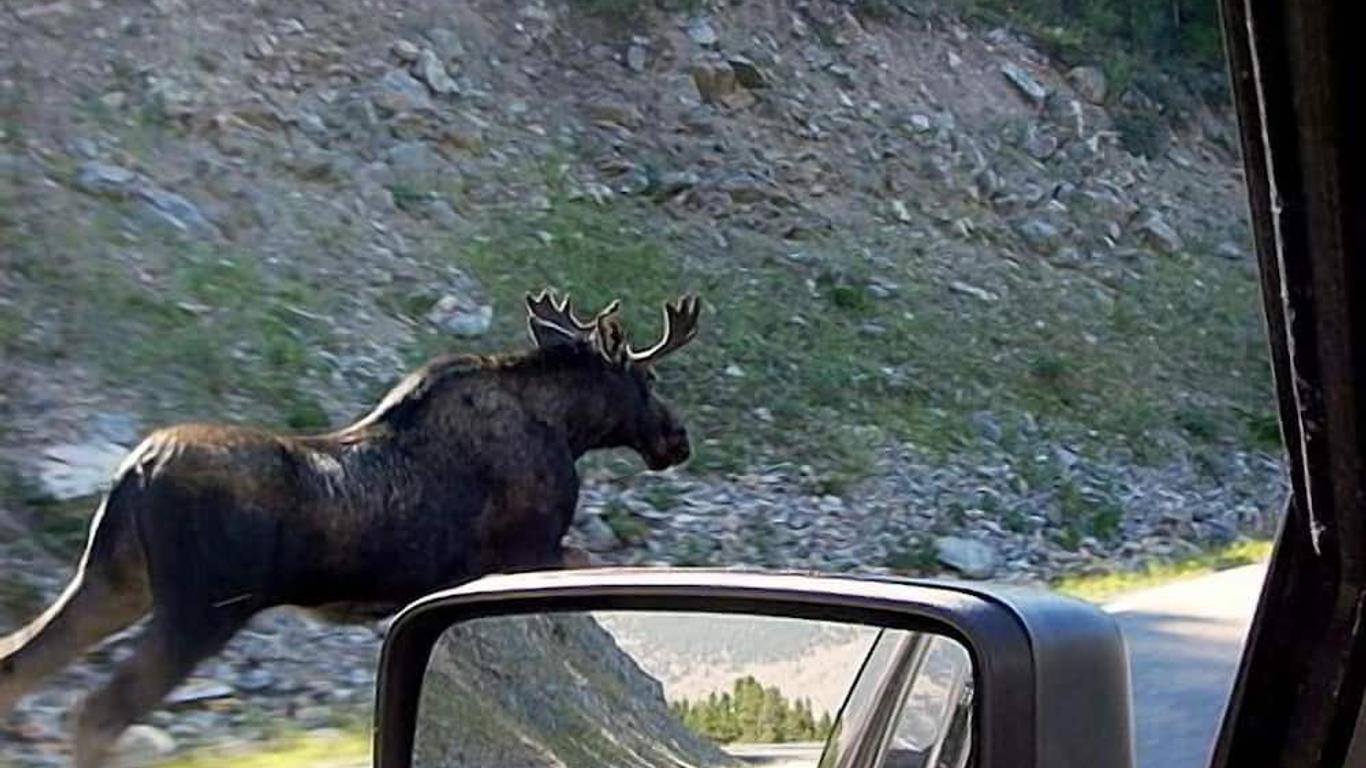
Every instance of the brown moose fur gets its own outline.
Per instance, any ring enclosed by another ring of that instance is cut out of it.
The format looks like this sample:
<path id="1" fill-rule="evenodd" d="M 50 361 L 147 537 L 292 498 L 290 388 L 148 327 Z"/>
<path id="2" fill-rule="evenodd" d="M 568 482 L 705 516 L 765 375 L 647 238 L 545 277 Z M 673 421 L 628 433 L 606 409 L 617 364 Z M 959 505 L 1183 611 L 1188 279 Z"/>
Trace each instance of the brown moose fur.
<path id="1" fill-rule="evenodd" d="M 397 385 L 369 415 L 348 427 L 319 436 L 290 436 L 242 426 L 180 425 L 154 432 L 127 456 L 92 521 L 89 540 L 75 576 L 60 598 L 31 624 L 0 640 L 0 718 L 10 711 L 21 696 L 97 642 L 151 614 L 133 652 L 104 687 L 85 699 L 75 720 L 75 765 L 82 768 L 100 765 L 122 730 L 152 709 L 205 658 L 218 652 L 253 614 L 276 605 L 302 606 L 339 620 L 378 619 L 425 593 L 492 573 L 562 566 L 568 557 L 561 543 L 574 515 L 579 487 L 574 461 L 591 449 L 625 447 L 636 450 L 653 470 L 686 461 L 690 449 L 685 429 L 652 389 L 654 360 L 693 338 L 698 304 L 693 298 L 667 308 L 666 341 L 646 355 L 627 348 L 613 306 L 589 323 L 575 320 L 567 303 L 545 297 L 528 300 L 530 330 L 538 345 L 531 351 L 491 357 L 451 356 L 431 361 Z"/>

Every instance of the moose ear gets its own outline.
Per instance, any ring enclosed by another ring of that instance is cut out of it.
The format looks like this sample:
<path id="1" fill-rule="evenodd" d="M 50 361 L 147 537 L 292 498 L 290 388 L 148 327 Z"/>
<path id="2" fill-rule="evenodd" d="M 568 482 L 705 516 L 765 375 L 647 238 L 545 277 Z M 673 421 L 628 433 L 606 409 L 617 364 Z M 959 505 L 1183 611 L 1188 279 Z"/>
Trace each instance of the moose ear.
<path id="1" fill-rule="evenodd" d="M 598 316 L 595 321 L 594 340 L 600 354 L 610 363 L 619 364 L 626 362 L 629 350 L 624 330 L 618 316 L 613 312 L 607 312 Z"/>
<path id="2" fill-rule="evenodd" d="M 578 336 L 572 332 L 553 324 L 544 321 L 537 317 L 528 317 L 528 324 L 529 335 L 540 349 L 548 349 L 573 343 L 578 340 Z"/>

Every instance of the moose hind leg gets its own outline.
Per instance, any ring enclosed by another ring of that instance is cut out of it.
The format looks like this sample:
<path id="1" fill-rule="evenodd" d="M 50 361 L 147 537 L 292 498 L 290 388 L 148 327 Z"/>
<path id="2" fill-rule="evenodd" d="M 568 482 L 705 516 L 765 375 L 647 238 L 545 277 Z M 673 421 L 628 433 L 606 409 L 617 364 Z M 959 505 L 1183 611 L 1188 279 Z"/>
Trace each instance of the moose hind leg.
<path id="1" fill-rule="evenodd" d="M 133 546 L 118 546 L 109 550 L 92 546 L 81 563 L 75 576 L 57 600 L 37 618 L 11 635 L 0 638 L 0 718 L 12 710 L 20 698 L 45 678 L 69 664 L 77 655 L 106 637 L 131 625 L 147 612 L 151 602 L 141 553 Z"/>
<path id="2" fill-rule="evenodd" d="M 88 697 L 82 704 L 76 720 L 74 768 L 96 768 L 104 763 L 114 743 L 126 728 L 157 707 L 164 697 L 188 676 L 198 662 L 218 652 L 247 620 L 244 615 L 228 612 L 182 619 L 169 617 L 163 612 L 155 612 L 144 632 L 138 638 L 132 655 L 118 667 L 106 685 Z"/>

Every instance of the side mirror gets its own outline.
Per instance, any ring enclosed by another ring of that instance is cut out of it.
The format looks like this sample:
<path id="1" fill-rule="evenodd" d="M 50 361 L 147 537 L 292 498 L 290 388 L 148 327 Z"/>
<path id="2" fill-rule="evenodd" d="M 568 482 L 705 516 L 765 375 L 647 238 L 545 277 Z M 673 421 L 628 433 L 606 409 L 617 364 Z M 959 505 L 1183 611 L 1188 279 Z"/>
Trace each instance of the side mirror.
<path id="1" fill-rule="evenodd" d="M 493 576 L 421 599 L 395 617 L 384 644 L 379 671 L 374 752 L 376 768 L 431 768 L 525 766 L 737 766 L 752 764 L 838 768 L 1106 768 L 1133 768 L 1134 756 L 1128 659 L 1120 631 L 1110 616 L 1087 604 L 1046 593 L 975 584 L 728 570 L 646 568 L 577 570 Z"/>

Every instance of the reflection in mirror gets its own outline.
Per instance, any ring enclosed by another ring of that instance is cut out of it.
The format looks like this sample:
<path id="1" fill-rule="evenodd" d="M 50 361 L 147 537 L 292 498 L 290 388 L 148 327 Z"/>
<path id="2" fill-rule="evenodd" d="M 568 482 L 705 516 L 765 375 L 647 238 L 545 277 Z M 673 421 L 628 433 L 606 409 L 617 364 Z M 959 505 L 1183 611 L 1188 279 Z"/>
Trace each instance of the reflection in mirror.
<path id="1" fill-rule="evenodd" d="M 522 615 L 481 619 L 453 626 L 434 645 L 421 691 L 413 760 L 415 768 L 527 768 L 545 766 L 712 766 L 962 768 L 970 757 L 973 671 L 968 650 L 950 638 L 905 630 L 787 618 L 726 614 L 621 611 Z"/>

